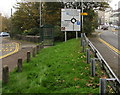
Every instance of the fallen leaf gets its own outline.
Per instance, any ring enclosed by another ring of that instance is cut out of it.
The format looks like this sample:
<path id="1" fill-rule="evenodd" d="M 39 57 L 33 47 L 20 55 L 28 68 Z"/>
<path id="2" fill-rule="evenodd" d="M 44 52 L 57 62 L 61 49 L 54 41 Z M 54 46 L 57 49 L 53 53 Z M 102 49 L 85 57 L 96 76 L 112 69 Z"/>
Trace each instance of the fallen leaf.
<path id="1" fill-rule="evenodd" d="M 76 88 L 80 88 L 80 86 L 76 86 Z"/>
<path id="2" fill-rule="evenodd" d="M 74 80 L 75 81 L 78 79 L 75 77 Z"/>
<path id="3" fill-rule="evenodd" d="M 86 84 L 86 86 L 89 86 L 87 87 L 94 85 L 92 84 Z"/>

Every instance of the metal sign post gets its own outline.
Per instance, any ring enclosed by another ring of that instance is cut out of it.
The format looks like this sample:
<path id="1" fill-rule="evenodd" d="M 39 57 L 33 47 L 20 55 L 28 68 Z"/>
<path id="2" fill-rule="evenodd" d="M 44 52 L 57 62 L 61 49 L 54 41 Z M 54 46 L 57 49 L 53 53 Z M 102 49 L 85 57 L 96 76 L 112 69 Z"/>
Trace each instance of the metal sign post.
<path id="1" fill-rule="evenodd" d="M 78 32 L 76 30 L 76 39 L 78 39 Z"/>
<path id="2" fill-rule="evenodd" d="M 67 32 L 65 30 L 65 43 L 67 40 Z"/>

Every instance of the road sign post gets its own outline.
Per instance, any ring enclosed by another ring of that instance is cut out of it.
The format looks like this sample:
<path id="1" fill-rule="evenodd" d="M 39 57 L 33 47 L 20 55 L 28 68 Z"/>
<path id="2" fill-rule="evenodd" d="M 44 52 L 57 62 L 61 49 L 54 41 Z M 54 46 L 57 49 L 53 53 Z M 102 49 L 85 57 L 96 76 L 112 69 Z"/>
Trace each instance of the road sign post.
<path id="1" fill-rule="evenodd" d="M 78 39 L 78 32 L 76 30 L 76 39 Z"/>
<path id="2" fill-rule="evenodd" d="M 67 32 L 65 30 L 65 43 L 67 40 Z"/>
<path id="3" fill-rule="evenodd" d="M 65 33 L 65 42 L 67 39 L 67 33 L 65 32 L 70 31 L 75 31 L 76 33 L 76 39 L 78 39 L 78 31 L 81 31 L 81 27 L 80 14 L 80 9 L 61 9 L 61 31 L 64 31 Z"/>

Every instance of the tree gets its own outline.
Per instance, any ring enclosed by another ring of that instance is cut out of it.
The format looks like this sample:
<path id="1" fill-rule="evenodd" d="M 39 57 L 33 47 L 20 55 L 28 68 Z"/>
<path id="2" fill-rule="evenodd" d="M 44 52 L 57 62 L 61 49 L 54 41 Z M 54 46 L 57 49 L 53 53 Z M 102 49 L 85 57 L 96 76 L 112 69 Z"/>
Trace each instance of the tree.
<path id="1" fill-rule="evenodd" d="M 25 33 L 24 32 L 24 31 L 31 30 L 33 28 L 39 28 L 40 17 L 39 12 L 39 3 L 18 3 L 16 7 L 17 11 L 16 11 L 11 19 L 12 21 L 13 32 L 21 34 Z M 61 35 L 64 36 L 60 29 L 61 17 L 61 8 L 64 8 L 66 6 L 68 8 L 74 8 L 81 9 L 81 2 L 66 2 L 68 3 L 60 2 L 42 2 L 42 24 L 50 24 L 54 25 L 56 29 L 55 34 L 59 32 L 60 32 L 59 36 L 61 37 Z M 97 16 L 96 10 L 105 10 L 105 8 L 109 7 L 108 3 L 104 2 L 84 2 L 83 5 L 84 12 L 87 12 L 88 14 L 88 16 L 84 16 L 84 28 L 85 32 L 89 34 L 94 31 L 94 30 L 97 26 L 98 25 Z M 73 35 L 72 31 L 71 34 L 72 35 Z M 57 34 L 56 38 L 58 36 Z M 29 32 L 31 31 L 27 31 Z"/>
<path id="2" fill-rule="evenodd" d="M 11 18 L 12 24 L 12 32 L 18 34 L 20 34 L 25 33 L 23 31 L 31 29 L 37 27 L 35 28 L 39 28 L 39 21 L 40 23 L 39 14 L 39 3 L 17 3 L 17 5 L 15 7 L 17 10 Z"/>
<path id="3" fill-rule="evenodd" d="M 10 19 L 6 17 L 5 17 L 0 14 L 0 32 L 9 32 L 10 30 Z"/>

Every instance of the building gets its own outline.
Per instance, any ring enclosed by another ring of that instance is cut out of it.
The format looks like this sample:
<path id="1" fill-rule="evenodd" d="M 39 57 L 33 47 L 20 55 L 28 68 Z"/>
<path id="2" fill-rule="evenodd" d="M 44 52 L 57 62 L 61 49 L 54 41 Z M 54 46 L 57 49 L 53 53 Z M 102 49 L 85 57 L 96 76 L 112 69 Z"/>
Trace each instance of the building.
<path id="1" fill-rule="evenodd" d="M 110 21 L 110 18 L 112 14 L 112 8 L 108 8 L 104 11 L 98 11 L 98 20 L 99 24 L 104 25 L 102 24 L 106 25 L 109 25 Z"/>
<path id="2" fill-rule="evenodd" d="M 98 11 L 98 21 L 100 25 L 103 25 L 105 22 L 105 12 L 103 11 Z"/>
<path id="3" fill-rule="evenodd" d="M 110 18 L 112 14 L 112 8 L 107 8 L 105 11 L 105 20 L 104 18 L 105 22 L 105 25 L 109 25 L 110 23 Z"/>

